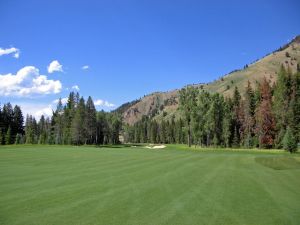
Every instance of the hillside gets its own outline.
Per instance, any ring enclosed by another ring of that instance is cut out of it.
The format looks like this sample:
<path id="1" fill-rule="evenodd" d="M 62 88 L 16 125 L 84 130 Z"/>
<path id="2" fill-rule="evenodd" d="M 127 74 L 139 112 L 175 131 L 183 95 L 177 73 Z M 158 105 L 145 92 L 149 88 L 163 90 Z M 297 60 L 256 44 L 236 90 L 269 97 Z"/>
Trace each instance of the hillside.
<path id="1" fill-rule="evenodd" d="M 242 94 L 247 84 L 248 80 L 253 84 L 261 81 L 264 77 L 268 78 L 272 82 L 276 81 L 277 77 L 277 73 L 281 65 L 288 67 L 294 72 L 297 70 L 297 64 L 300 63 L 300 36 L 298 36 L 289 43 L 281 47 L 277 50 L 256 61 L 245 66 L 243 69 L 234 71 L 221 77 L 217 80 L 206 84 L 200 84 L 194 85 L 210 92 L 217 92 L 222 94 L 225 96 L 231 96 L 236 85 Z M 151 116 L 159 120 L 163 118 L 167 119 L 174 115 L 177 116 L 180 112 L 177 110 L 178 106 L 178 90 L 175 90 L 167 92 L 156 92 L 146 96 L 135 102 L 122 105 L 122 110 L 118 110 L 122 113 L 124 122 L 131 125 L 140 120 L 144 116 Z"/>

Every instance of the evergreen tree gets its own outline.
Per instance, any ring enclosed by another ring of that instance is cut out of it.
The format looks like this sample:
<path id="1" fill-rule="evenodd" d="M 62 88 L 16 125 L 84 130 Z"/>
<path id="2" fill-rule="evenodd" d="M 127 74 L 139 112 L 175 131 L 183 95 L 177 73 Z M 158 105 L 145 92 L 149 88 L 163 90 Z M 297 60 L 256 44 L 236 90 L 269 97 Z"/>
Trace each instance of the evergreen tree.
<path id="1" fill-rule="evenodd" d="M 287 127 L 287 129 L 283 139 L 283 145 L 284 149 L 290 152 L 291 153 L 293 153 L 297 151 L 297 144 L 294 136 L 291 129 L 289 128 L 291 127 Z"/>
<path id="2" fill-rule="evenodd" d="M 46 144 L 47 142 L 47 136 L 49 133 L 48 129 L 47 128 L 46 120 L 44 116 L 45 115 L 42 115 L 38 123 L 39 137 L 38 143 L 41 144 Z"/>
<path id="3" fill-rule="evenodd" d="M 254 136 L 255 120 L 254 116 L 255 110 L 255 97 L 254 92 L 251 86 L 251 84 L 248 80 L 248 83 L 245 94 L 245 99 L 243 103 L 243 117 L 244 119 L 242 125 L 242 134 L 244 141 L 244 145 L 247 149 L 248 148 L 252 147 L 252 137 Z"/>
<path id="4" fill-rule="evenodd" d="M 232 119 L 234 135 L 234 143 L 235 147 L 239 146 L 240 145 L 241 137 L 240 137 L 242 130 L 241 130 L 244 119 L 243 109 L 243 105 L 241 103 L 241 96 L 239 91 L 237 87 L 236 86 L 234 91 L 233 98 L 233 114 L 232 112 L 233 117 Z"/>
<path id="5" fill-rule="evenodd" d="M 0 145 L 4 145 L 5 143 L 5 138 L 4 137 L 2 128 L 0 128 Z"/>
<path id="6" fill-rule="evenodd" d="M 12 133 L 13 139 L 15 138 L 17 134 L 19 134 L 23 135 L 24 133 L 24 120 L 23 115 L 21 109 L 18 105 L 15 105 L 13 112 L 13 118 L 12 129 Z"/>
<path id="7" fill-rule="evenodd" d="M 295 139 L 297 143 L 300 142 L 300 71 L 298 71 L 295 75 L 293 81 L 292 96 L 291 98 L 290 109 L 292 113 L 291 113 L 289 125 L 293 127 L 293 132 L 295 136 Z"/>
<path id="8" fill-rule="evenodd" d="M 278 74 L 276 85 L 275 83 L 274 93 L 273 110 L 276 121 L 276 129 L 278 134 L 284 132 L 288 123 L 288 119 L 287 115 L 289 104 L 289 92 L 288 88 L 290 81 L 289 83 L 289 78 L 288 73 L 283 65 L 282 65 Z M 276 146 L 277 146 L 281 143 L 282 139 L 277 134 L 276 141 Z"/>
<path id="9" fill-rule="evenodd" d="M 160 135 L 160 139 L 161 143 L 166 143 L 166 138 L 167 140 L 166 134 L 167 136 L 166 128 L 166 124 L 164 120 L 163 120 L 160 125 L 160 132 L 159 130 Z"/>
<path id="10" fill-rule="evenodd" d="M 16 136 L 15 144 L 23 144 L 23 139 L 22 135 L 18 133 Z"/>
<path id="11" fill-rule="evenodd" d="M 77 106 L 74 118 L 72 121 L 71 130 L 72 143 L 78 145 L 84 144 L 86 140 L 85 121 L 85 102 L 83 98 L 84 97 L 81 97 Z"/>
<path id="12" fill-rule="evenodd" d="M 78 99 L 77 101 L 78 95 L 76 95 L 76 97 L 74 92 L 71 92 L 69 95 L 67 103 L 65 109 L 64 107 L 63 119 L 64 123 L 63 136 L 63 143 L 66 144 L 71 144 L 72 142 L 72 136 L 71 132 L 72 126 L 72 122 L 76 112 L 76 108 L 78 104 Z"/>
<path id="13" fill-rule="evenodd" d="M 151 143 L 158 143 L 158 125 L 155 119 L 153 122 L 152 120 L 151 127 L 151 136 L 150 134 L 151 140 L 150 138 Z"/>
<path id="14" fill-rule="evenodd" d="M 230 147 L 231 145 L 233 133 L 232 134 L 233 127 L 233 122 L 232 107 L 232 102 L 231 98 L 230 98 L 226 100 L 224 104 L 224 113 L 222 127 L 222 138 L 224 142 L 225 147 Z"/>
<path id="15" fill-rule="evenodd" d="M 27 115 L 26 119 L 25 128 L 26 140 L 26 144 L 34 144 L 35 142 L 35 136 L 34 121 L 32 116 L 31 115 Z"/>
<path id="16" fill-rule="evenodd" d="M 96 109 L 93 102 L 92 98 L 89 96 L 87 101 L 86 104 L 86 114 L 85 127 L 87 138 L 87 144 L 94 144 L 97 142 L 96 137 L 96 128 L 97 130 L 96 123 Z"/>
<path id="17" fill-rule="evenodd" d="M 13 143 L 12 140 L 12 136 L 11 127 L 9 127 L 6 134 L 5 139 L 5 144 L 7 144 L 8 145 Z"/>
<path id="18" fill-rule="evenodd" d="M 54 136 L 55 144 L 63 144 L 64 135 L 63 132 L 68 132 L 68 128 L 64 129 L 64 117 L 65 119 L 64 111 L 61 98 L 59 98 L 59 99 L 56 110 L 53 114 L 53 120 L 55 125 L 54 126 Z M 67 121 L 69 121 L 68 119 Z"/>
<path id="19" fill-rule="evenodd" d="M 223 109 L 223 104 L 224 106 L 223 98 L 220 97 L 219 94 L 214 94 L 213 96 L 212 94 L 212 99 L 207 113 L 205 118 L 206 122 L 205 125 L 205 129 L 207 133 L 207 145 L 211 145 L 212 144 L 215 146 L 220 144 L 221 142 L 222 135 Z M 213 140 L 213 143 L 211 143 L 211 140 Z"/>
<path id="20" fill-rule="evenodd" d="M 183 129 L 184 125 L 182 120 L 180 117 L 179 119 L 176 123 L 175 121 L 175 140 L 177 144 L 183 144 L 185 139 Z"/>
<path id="21" fill-rule="evenodd" d="M 11 104 L 9 103 L 5 104 L 4 105 L 2 111 L 2 122 L 1 124 L 4 134 L 8 133 L 7 132 L 8 128 L 13 126 L 13 109 Z"/>

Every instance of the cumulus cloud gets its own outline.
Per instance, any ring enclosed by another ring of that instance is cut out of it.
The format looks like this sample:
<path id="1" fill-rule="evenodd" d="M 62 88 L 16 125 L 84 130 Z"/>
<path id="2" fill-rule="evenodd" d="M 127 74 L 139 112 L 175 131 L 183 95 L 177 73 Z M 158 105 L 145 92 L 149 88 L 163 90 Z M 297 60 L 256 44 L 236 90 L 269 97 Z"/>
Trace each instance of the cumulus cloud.
<path id="1" fill-rule="evenodd" d="M 43 114 L 46 117 L 51 117 L 53 113 L 53 109 L 54 111 L 55 109 L 54 105 L 50 104 L 37 103 L 27 102 L 14 102 L 13 104 L 19 105 L 21 107 L 23 114 L 23 115 L 26 119 L 26 114 L 34 116 L 38 121 Z"/>
<path id="2" fill-rule="evenodd" d="M 10 73 L 5 75 L 0 75 L 0 96 L 23 96 L 23 97 L 32 95 L 37 94 L 46 94 L 59 93 L 62 88 L 62 83 L 58 80 L 50 80 L 44 75 L 40 75 L 38 69 L 33 66 L 26 66 L 18 71 L 15 75 Z"/>
<path id="3" fill-rule="evenodd" d="M 56 60 L 55 60 L 51 62 L 48 67 L 48 73 L 52 73 L 57 71 L 58 72 L 63 72 L 63 68 L 62 68 L 63 66 Z"/>
<path id="4" fill-rule="evenodd" d="M 78 85 L 74 85 L 73 87 L 72 85 L 72 89 L 76 90 L 77 91 L 81 90 L 80 89 Z"/>
<path id="5" fill-rule="evenodd" d="M 83 70 L 88 70 L 90 68 L 89 65 L 85 65 L 80 68 Z"/>
<path id="6" fill-rule="evenodd" d="M 68 102 L 68 98 L 67 97 L 65 98 L 61 98 L 61 100 L 62 104 L 66 104 Z M 53 101 L 54 104 L 58 104 L 59 100 L 60 99 L 57 99 Z"/>
<path id="7" fill-rule="evenodd" d="M 48 105 L 47 107 L 42 108 L 39 110 L 35 111 L 34 115 L 36 118 L 40 118 L 43 114 L 45 117 L 51 117 L 53 113 L 52 105 Z"/>
<path id="8" fill-rule="evenodd" d="M 95 100 L 94 103 L 95 106 L 103 106 L 111 108 L 116 106 L 115 105 L 115 104 L 110 103 L 107 101 L 101 100 L 103 99 L 97 99 L 99 100 Z"/>
<path id="9" fill-rule="evenodd" d="M 13 54 L 11 55 L 15 58 L 19 58 L 20 52 L 20 50 L 16 48 L 12 47 L 10 48 L 4 49 L 0 48 L 0 56 L 5 55 Z"/>

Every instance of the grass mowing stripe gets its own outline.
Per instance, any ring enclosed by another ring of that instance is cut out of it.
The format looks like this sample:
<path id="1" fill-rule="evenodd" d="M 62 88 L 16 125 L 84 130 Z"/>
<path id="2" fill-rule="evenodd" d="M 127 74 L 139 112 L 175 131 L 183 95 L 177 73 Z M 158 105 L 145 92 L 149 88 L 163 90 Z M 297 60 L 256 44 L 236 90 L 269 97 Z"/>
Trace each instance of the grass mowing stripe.
<path id="1" fill-rule="evenodd" d="M 299 224 L 300 172 L 298 168 L 279 170 L 275 170 L 255 162 L 256 157 L 270 158 L 275 157 L 283 158 L 278 164 L 287 165 L 286 157 L 298 158 L 298 155 L 292 156 L 279 152 L 273 153 L 265 152 L 205 150 L 186 151 L 184 147 L 173 145 L 164 150 L 149 150 L 141 148 L 105 148 L 58 146 L 44 146 L 6 147 L 0 149 L 0 224 L 40 224 L 128 224 L 132 225 L 139 224 L 262 224 Z"/>

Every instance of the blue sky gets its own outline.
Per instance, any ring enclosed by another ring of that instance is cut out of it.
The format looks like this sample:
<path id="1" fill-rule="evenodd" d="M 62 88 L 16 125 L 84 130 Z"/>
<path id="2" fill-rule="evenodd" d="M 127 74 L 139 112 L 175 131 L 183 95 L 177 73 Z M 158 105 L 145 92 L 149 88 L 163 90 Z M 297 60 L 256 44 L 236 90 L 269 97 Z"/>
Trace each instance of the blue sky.
<path id="1" fill-rule="evenodd" d="M 146 1 L 140 0 L 74 1 L 50 0 L 52 1 L 12 0 L 8 1 L 0 0 L 0 26 L 1 30 L 0 45 L 0 102 L 10 102 L 21 105 L 25 111 L 37 116 L 48 113 L 55 105 L 55 100 L 60 97 L 65 98 L 75 85 L 80 89 L 80 94 L 86 97 L 91 95 L 98 104 L 97 108 L 109 110 L 124 103 L 138 98 L 155 91 L 167 91 L 193 83 L 209 82 L 262 56 L 276 49 L 300 33 L 300 2 L 296 0 L 273 1 L 226 1 L 152 0 Z M 51 70 L 47 69 L 52 61 Z"/>

